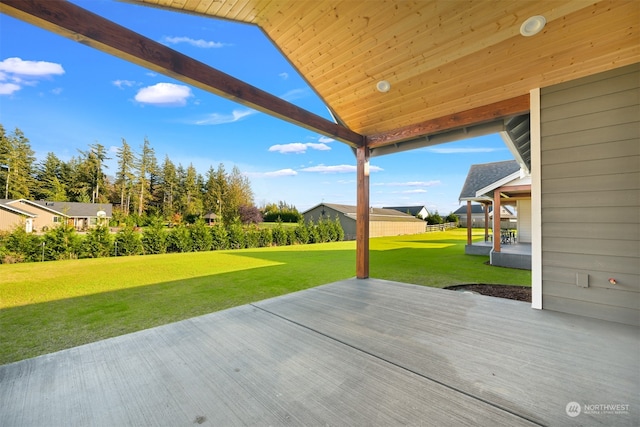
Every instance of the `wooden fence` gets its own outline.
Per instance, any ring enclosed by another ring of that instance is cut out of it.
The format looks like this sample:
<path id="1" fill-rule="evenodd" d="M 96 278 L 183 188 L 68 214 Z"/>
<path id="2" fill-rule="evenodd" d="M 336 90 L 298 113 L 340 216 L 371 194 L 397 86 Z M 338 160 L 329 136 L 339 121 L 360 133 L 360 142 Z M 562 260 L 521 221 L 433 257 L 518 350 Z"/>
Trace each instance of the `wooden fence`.
<path id="1" fill-rule="evenodd" d="M 449 223 L 438 224 L 432 225 L 426 225 L 426 230 L 427 232 L 440 231 L 444 231 L 449 229 L 456 228 L 458 227 L 458 223 L 453 222 L 449 222 Z"/>

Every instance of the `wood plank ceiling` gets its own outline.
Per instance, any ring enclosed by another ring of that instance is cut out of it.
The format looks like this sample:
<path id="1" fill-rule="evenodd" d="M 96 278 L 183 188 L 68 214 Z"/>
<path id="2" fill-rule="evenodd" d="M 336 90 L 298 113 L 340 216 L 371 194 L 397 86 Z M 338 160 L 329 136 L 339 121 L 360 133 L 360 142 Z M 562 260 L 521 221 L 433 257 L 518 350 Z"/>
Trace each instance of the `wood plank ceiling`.
<path id="1" fill-rule="evenodd" d="M 532 1 L 520 0 L 474 1 L 452 0 L 442 1 L 324 0 L 127 0 L 171 9 L 255 24 L 259 26 L 299 71 L 342 123 L 357 133 L 393 143 L 401 139 L 397 132 L 443 117 L 455 117 L 459 113 L 527 95 L 531 89 L 551 85 L 640 61 L 640 1 Z M 523 21 L 533 15 L 543 15 L 548 23 L 541 33 L 532 37 L 524 37 L 518 32 Z M 376 82 L 386 79 L 392 86 L 386 94 L 376 91 Z M 423 134 L 438 131 L 426 129 Z"/>

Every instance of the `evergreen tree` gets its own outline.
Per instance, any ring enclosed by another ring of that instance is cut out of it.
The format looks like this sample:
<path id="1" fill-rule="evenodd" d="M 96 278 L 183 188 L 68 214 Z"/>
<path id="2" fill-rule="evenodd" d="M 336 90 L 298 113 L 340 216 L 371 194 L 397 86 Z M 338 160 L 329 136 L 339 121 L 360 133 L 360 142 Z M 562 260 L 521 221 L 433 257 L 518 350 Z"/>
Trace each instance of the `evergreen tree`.
<path id="1" fill-rule="evenodd" d="M 161 180 L 159 184 L 159 188 L 162 196 L 162 214 L 167 218 L 172 218 L 177 211 L 176 208 L 176 203 L 175 196 L 179 186 L 178 178 L 176 168 L 173 162 L 166 156 L 161 169 Z"/>
<path id="2" fill-rule="evenodd" d="M 135 188 L 137 192 L 137 198 L 136 202 L 137 206 L 137 213 L 141 218 L 145 211 L 152 194 L 151 179 L 157 169 L 155 153 L 147 138 L 145 137 L 141 153 L 134 163 L 136 174 L 136 184 Z"/>
<path id="3" fill-rule="evenodd" d="M 126 215 L 128 215 L 130 211 L 131 199 L 134 176 L 133 172 L 134 168 L 135 156 L 129 145 L 123 137 L 122 139 L 122 146 L 118 150 L 116 156 L 118 160 L 118 169 L 116 175 L 116 180 L 115 184 L 119 191 L 120 199 L 120 210 Z"/>
<path id="4" fill-rule="evenodd" d="M 37 183 L 33 193 L 35 199 L 55 201 L 68 201 L 66 187 L 67 187 L 65 174 L 66 164 L 62 161 L 53 153 L 49 152 L 44 160 L 40 164 L 36 166 L 35 178 Z"/>
<path id="5" fill-rule="evenodd" d="M 12 134 L 7 135 L 2 127 L 0 130 L 0 164 L 3 170 L 4 197 L 12 199 L 31 197 L 31 190 L 34 186 L 33 173 L 33 165 L 35 161 L 34 152 L 31 148 L 29 141 L 20 129 L 16 128 Z"/>

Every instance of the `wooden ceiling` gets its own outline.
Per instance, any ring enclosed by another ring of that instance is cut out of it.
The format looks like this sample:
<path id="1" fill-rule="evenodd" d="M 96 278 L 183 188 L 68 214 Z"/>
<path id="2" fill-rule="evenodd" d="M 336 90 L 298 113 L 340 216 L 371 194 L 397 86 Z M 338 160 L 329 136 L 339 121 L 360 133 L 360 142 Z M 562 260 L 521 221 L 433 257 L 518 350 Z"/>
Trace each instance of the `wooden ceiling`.
<path id="1" fill-rule="evenodd" d="M 514 0 L 476 1 L 450 0 L 389 1 L 381 0 L 124 0 L 134 3 L 254 24 L 260 27 L 289 60 L 333 112 L 339 124 L 333 123 L 94 14 L 63 0 L 0 0 L 0 11 L 209 91 L 337 139 L 354 147 L 366 146 L 373 155 L 411 148 L 449 140 L 458 136 L 445 133 L 466 132 L 475 126 L 478 132 L 487 132 L 483 126 L 529 112 L 529 90 L 575 79 L 640 61 L 640 3 L 636 0 L 592 1 Z M 541 33 L 531 37 L 520 36 L 519 27 L 529 16 L 543 15 L 548 23 Z M 385 94 L 376 90 L 376 83 L 386 79 L 392 87 Z M 188 29 L 174 28 L 173 32 L 184 32 Z"/>
<path id="2" fill-rule="evenodd" d="M 128 0 L 176 10 L 255 24 L 259 26 L 299 71 L 340 120 L 350 129 L 363 135 L 384 135 L 395 130 L 528 94 L 530 89 L 547 86 L 640 61 L 639 35 L 640 1 L 530 1 L 522 0 L 474 1 L 452 0 L 441 1 L 325 0 Z M 548 23 L 540 34 L 530 37 L 520 36 L 519 29 L 524 20 L 533 15 L 543 15 Z M 376 82 L 387 79 L 392 86 L 388 93 L 376 91 Z"/>

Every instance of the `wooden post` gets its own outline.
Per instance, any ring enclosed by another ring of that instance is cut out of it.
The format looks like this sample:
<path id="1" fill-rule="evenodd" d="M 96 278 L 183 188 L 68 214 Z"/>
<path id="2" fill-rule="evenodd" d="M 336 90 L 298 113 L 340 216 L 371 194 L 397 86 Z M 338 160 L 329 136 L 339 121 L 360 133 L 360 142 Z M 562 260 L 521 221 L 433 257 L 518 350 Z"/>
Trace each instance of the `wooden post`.
<path id="1" fill-rule="evenodd" d="M 356 227 L 356 277 L 359 279 L 365 279 L 369 277 L 369 211 L 370 198 L 369 194 L 370 190 L 369 183 L 369 150 L 366 145 L 356 148 L 357 164 L 357 204 Z"/>
<path id="2" fill-rule="evenodd" d="M 471 226 L 472 218 L 472 210 L 471 201 L 467 201 L 467 207 L 466 211 L 467 217 L 466 223 L 467 221 L 467 245 L 471 245 L 472 243 L 472 230 Z"/>
<path id="3" fill-rule="evenodd" d="M 495 189 L 494 192 L 493 215 L 493 230 L 494 234 L 493 243 L 493 248 L 494 252 L 500 252 L 501 248 L 500 246 L 501 240 L 501 231 L 500 227 L 501 221 L 500 215 L 501 207 L 501 202 L 500 189 Z"/>
<path id="4" fill-rule="evenodd" d="M 488 212 L 489 204 L 487 203 L 483 203 L 484 213 L 484 222 L 485 226 L 484 239 L 485 242 L 488 241 L 488 237 L 489 233 L 488 234 L 489 223 L 488 225 L 489 219 L 489 210 Z"/>

